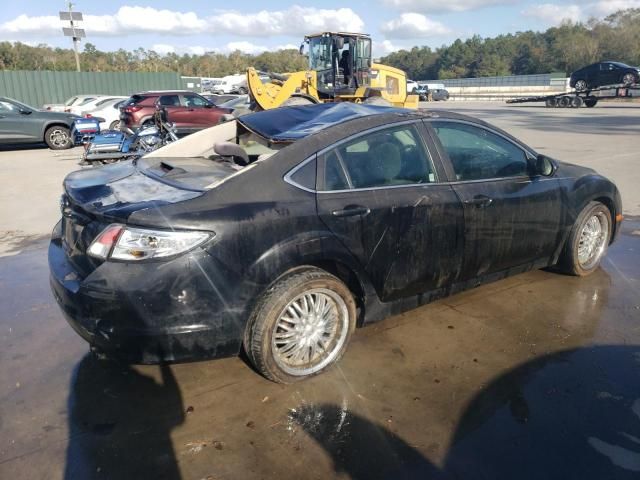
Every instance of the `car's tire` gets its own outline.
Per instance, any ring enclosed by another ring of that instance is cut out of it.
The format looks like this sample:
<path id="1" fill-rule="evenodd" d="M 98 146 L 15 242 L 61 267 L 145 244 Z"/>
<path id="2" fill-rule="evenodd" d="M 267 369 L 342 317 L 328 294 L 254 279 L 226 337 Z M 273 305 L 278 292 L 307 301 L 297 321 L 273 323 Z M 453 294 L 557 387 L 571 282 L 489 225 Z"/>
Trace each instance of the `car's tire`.
<path id="1" fill-rule="evenodd" d="M 62 150 L 71 148 L 73 145 L 73 141 L 70 134 L 70 129 L 66 127 L 57 125 L 48 128 L 45 132 L 44 139 L 49 148 L 53 150 Z"/>
<path id="2" fill-rule="evenodd" d="M 343 356 L 356 325 L 356 305 L 351 293 L 342 281 L 325 271 L 314 267 L 307 267 L 294 270 L 280 278 L 262 295 L 253 311 L 245 332 L 244 347 L 250 360 L 261 374 L 272 381 L 286 384 L 296 382 L 323 372 Z"/>
<path id="3" fill-rule="evenodd" d="M 120 130 L 121 121 L 120 120 L 116 120 L 112 122 L 111 123 L 109 126 L 109 130 Z"/>
<path id="4" fill-rule="evenodd" d="M 565 273 L 578 276 L 585 276 L 594 272 L 598 267 L 602 258 L 605 254 L 611 237 L 612 229 L 612 218 L 610 210 L 603 204 L 595 200 L 586 205 L 577 218 L 572 228 L 558 263 L 558 268 Z"/>
<path id="5" fill-rule="evenodd" d="M 576 91 L 584 91 L 588 89 L 588 85 L 587 81 L 583 79 L 580 79 L 576 81 L 574 87 Z"/>
<path id="6" fill-rule="evenodd" d="M 243 87 L 239 87 L 238 90 L 238 94 L 243 95 L 248 93 L 247 88 Z"/>
<path id="7" fill-rule="evenodd" d="M 382 106 L 386 106 L 388 107 L 392 106 L 391 102 L 379 96 L 373 96 L 366 98 L 363 102 L 363 104 L 372 105 Z"/>
<path id="8" fill-rule="evenodd" d="M 622 79 L 622 83 L 625 85 L 630 85 L 634 84 L 638 82 L 638 77 L 632 73 L 630 72 L 623 75 Z"/>
<path id="9" fill-rule="evenodd" d="M 581 96 L 575 96 L 571 98 L 571 107 L 574 108 L 581 108 L 584 102 Z"/>

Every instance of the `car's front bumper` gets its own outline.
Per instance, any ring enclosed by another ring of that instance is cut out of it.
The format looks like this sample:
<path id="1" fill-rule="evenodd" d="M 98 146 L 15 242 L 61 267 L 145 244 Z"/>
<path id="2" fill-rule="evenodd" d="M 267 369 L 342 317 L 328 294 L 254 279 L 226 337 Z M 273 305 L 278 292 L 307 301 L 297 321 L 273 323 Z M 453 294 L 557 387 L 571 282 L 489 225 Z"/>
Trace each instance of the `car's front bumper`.
<path id="1" fill-rule="evenodd" d="M 223 280 L 205 272 L 211 271 L 213 260 L 203 251 L 198 249 L 191 253 L 166 262 L 128 263 L 105 262 L 83 279 L 65 252 L 61 238 L 54 233 L 49 248 L 50 281 L 53 294 L 70 325 L 97 352 L 136 363 L 154 363 L 166 361 L 183 361 L 223 357 L 237 354 L 241 347 L 243 326 L 234 316 L 234 310 L 224 299 L 226 287 L 215 285 Z"/>

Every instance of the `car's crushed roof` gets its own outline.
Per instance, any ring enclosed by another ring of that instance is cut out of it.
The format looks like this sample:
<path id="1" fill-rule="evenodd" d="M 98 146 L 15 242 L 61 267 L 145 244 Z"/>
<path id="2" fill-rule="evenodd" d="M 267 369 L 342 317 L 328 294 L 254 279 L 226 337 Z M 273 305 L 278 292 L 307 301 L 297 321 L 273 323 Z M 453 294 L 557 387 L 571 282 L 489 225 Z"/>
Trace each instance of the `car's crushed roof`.
<path id="1" fill-rule="evenodd" d="M 406 114 L 411 114 L 415 112 L 402 108 L 358 104 L 347 102 L 285 107 L 255 113 L 240 117 L 236 120 L 247 129 L 273 142 L 292 142 L 306 137 L 326 128 L 354 119 L 367 116 L 393 113 Z"/>

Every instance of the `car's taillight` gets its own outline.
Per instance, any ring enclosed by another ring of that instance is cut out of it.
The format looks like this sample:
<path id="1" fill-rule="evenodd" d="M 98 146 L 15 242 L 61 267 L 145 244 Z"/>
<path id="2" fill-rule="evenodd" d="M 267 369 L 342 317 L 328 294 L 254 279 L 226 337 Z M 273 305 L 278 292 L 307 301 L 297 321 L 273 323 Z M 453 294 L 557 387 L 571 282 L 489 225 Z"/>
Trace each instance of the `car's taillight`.
<path id="1" fill-rule="evenodd" d="M 124 108 L 124 112 L 129 113 L 134 113 L 142 109 L 143 107 L 138 105 L 134 105 L 132 106 L 128 106 Z"/>
<path id="2" fill-rule="evenodd" d="M 124 229 L 121 225 L 110 225 L 98 235 L 87 250 L 87 253 L 92 256 L 103 259 L 107 258 L 113 247 Z"/>
<path id="3" fill-rule="evenodd" d="M 88 113 L 84 115 L 84 118 L 92 118 L 92 115 Z"/>
<path id="4" fill-rule="evenodd" d="M 93 242 L 87 251 L 89 255 L 105 260 L 110 259 L 130 261 L 135 261 L 147 259 L 169 257 L 183 253 L 203 243 L 215 235 L 211 232 L 189 231 L 161 231 L 129 227 L 115 224 L 106 228 Z"/>

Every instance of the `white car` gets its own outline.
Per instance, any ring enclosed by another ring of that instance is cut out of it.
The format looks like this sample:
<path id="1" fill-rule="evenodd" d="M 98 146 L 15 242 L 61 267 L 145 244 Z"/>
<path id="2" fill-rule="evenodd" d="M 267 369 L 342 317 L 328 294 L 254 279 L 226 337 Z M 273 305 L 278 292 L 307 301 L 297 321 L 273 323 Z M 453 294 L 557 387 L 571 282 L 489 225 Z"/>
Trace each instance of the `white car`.
<path id="1" fill-rule="evenodd" d="M 212 93 L 222 94 L 237 93 L 247 93 L 246 88 L 246 75 L 242 74 L 237 74 L 235 75 L 230 75 L 222 78 L 215 82 L 211 85 L 211 89 Z"/>
<path id="2" fill-rule="evenodd" d="M 75 107 L 83 105 L 99 97 L 103 97 L 104 95 L 91 94 L 75 95 L 66 100 L 64 104 L 44 104 L 42 108 L 45 110 L 61 112 L 70 112 L 71 107 Z"/>
<path id="3" fill-rule="evenodd" d="M 122 100 L 129 97 L 111 95 L 99 96 L 91 100 L 84 101 L 82 104 L 70 106 L 68 112 L 79 115 L 83 115 L 83 112 L 87 112 L 95 109 L 100 107 L 103 103 L 113 99 L 114 100 Z"/>
<path id="4" fill-rule="evenodd" d="M 419 86 L 417 82 L 413 80 L 407 79 L 407 93 L 410 94 L 412 93 L 419 88 Z"/>
<path id="5" fill-rule="evenodd" d="M 85 117 L 90 116 L 103 118 L 105 121 L 100 123 L 100 130 L 118 130 L 120 125 L 120 112 L 119 107 L 122 102 L 129 97 L 111 97 L 99 100 L 93 107 L 86 110 L 82 110 L 79 114 Z"/>

